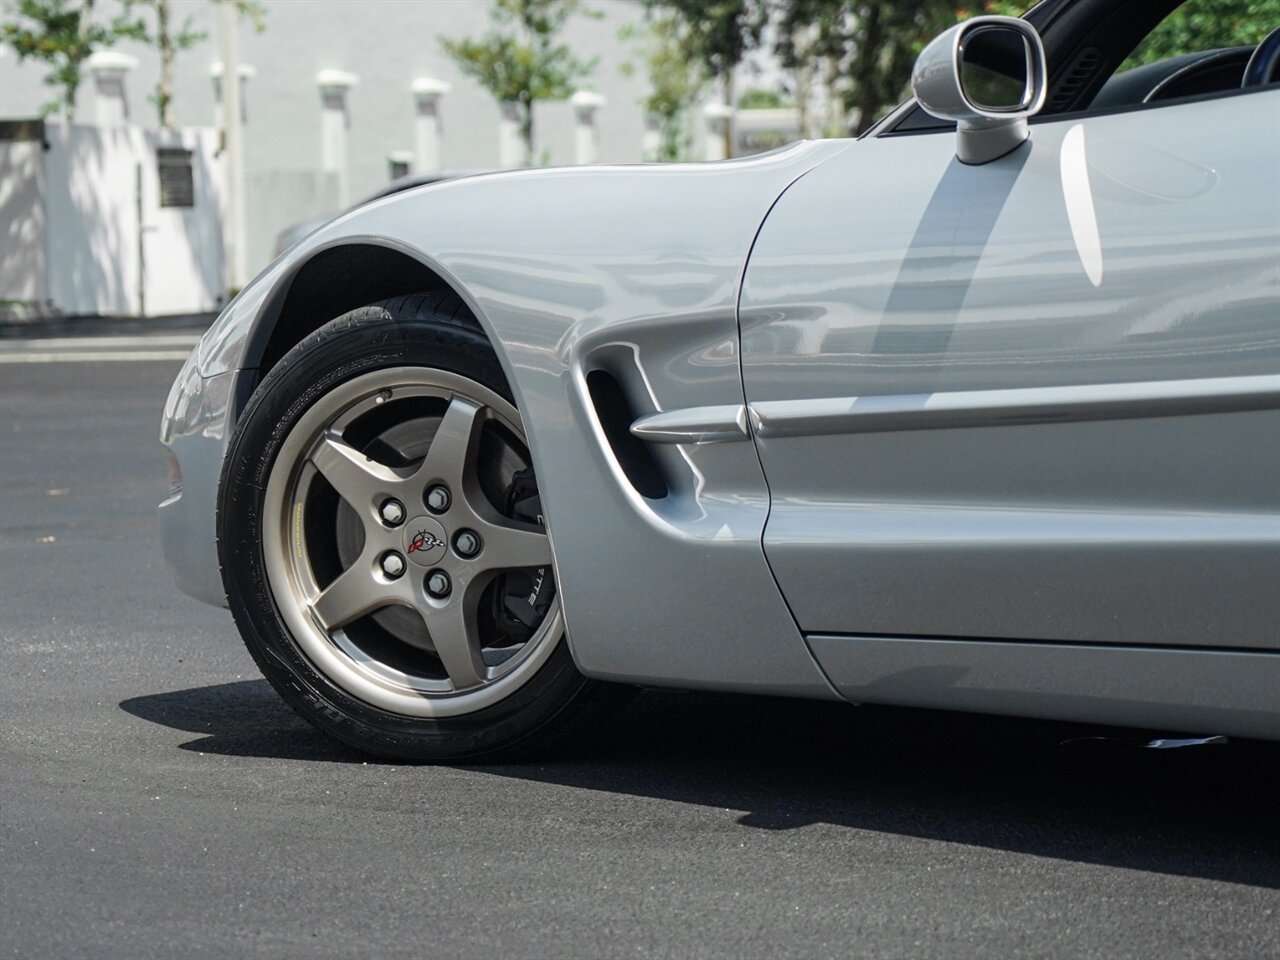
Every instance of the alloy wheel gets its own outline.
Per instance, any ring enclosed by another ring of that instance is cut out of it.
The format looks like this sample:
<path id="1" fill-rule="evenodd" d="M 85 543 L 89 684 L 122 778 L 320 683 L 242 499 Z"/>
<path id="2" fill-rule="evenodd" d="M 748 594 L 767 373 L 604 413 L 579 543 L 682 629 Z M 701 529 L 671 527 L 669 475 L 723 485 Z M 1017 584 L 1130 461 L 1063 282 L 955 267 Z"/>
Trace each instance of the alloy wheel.
<path id="1" fill-rule="evenodd" d="M 515 407 L 491 389 L 455 373 L 423 367 L 395 367 L 369 373 L 340 384 L 318 397 L 290 431 L 270 472 L 265 499 L 263 550 L 272 598 L 302 653 L 332 682 L 368 704 L 405 716 L 445 717 L 479 710 L 509 695 L 536 672 L 562 638 L 563 622 L 554 582 L 551 547 L 542 519 L 523 427 Z"/>

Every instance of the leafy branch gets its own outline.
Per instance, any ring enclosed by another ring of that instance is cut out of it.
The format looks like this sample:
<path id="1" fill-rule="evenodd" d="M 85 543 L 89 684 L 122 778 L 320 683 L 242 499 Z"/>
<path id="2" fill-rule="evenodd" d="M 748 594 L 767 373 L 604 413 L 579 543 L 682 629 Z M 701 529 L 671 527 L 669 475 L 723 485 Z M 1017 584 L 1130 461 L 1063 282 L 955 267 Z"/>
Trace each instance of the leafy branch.
<path id="1" fill-rule="evenodd" d="M 568 46 L 555 40 L 567 22 L 573 15 L 600 16 L 586 8 L 581 0 L 495 0 L 491 10 L 492 27 L 481 39 L 440 39 L 442 47 L 464 73 L 476 80 L 501 104 L 515 105 L 526 166 L 533 163 L 534 124 L 533 107 L 537 101 L 567 99 L 574 91 L 576 82 L 593 72 L 598 59 L 582 60 L 574 55 Z"/>
<path id="2" fill-rule="evenodd" d="M 620 39 L 637 43 L 646 69 L 650 87 L 641 104 L 647 114 L 657 120 L 659 133 L 659 150 L 655 160 L 669 162 L 685 159 L 693 144 L 688 128 L 688 113 L 700 100 L 708 82 L 706 71 L 699 62 L 691 62 L 687 54 L 689 43 L 687 35 L 688 27 L 682 19 L 669 13 L 658 13 L 647 16 L 645 25 L 629 24 L 620 31 Z M 635 64 L 627 60 L 620 66 L 624 76 L 633 76 L 636 71 Z"/>
<path id="3" fill-rule="evenodd" d="M 41 115 L 46 116 L 61 111 L 67 120 L 73 122 L 76 114 L 76 96 L 83 77 L 83 63 L 98 49 L 110 46 L 120 38 L 137 38 L 137 25 L 125 12 L 103 23 L 94 22 L 96 0 L 17 0 L 14 18 L 0 25 L 0 40 L 14 50 L 20 62 L 30 59 L 47 64 L 49 68 L 43 83 L 58 90 L 58 96 L 41 106 Z"/>

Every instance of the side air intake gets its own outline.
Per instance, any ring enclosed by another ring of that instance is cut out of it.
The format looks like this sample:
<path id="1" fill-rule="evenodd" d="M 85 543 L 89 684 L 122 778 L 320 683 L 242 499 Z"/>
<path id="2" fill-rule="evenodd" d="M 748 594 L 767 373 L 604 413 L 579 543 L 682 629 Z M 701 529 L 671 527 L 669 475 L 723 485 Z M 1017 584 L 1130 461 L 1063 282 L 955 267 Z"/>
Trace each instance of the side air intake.
<path id="1" fill-rule="evenodd" d="M 613 453 L 628 480 L 637 492 L 647 499 L 662 499 L 668 494 L 668 487 L 661 471 L 644 442 L 632 435 L 630 427 L 637 417 L 628 400 L 622 385 L 610 372 L 598 369 L 587 373 L 586 382 L 594 409 Z"/>

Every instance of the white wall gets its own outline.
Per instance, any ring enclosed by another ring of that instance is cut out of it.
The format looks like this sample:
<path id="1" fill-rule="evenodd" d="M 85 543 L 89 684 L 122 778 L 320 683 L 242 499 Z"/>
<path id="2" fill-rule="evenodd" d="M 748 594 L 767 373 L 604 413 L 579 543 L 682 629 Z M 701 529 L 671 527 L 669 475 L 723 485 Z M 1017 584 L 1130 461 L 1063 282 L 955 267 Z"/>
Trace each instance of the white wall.
<path id="1" fill-rule="evenodd" d="M 227 294 L 224 234 L 225 186 L 224 168 L 217 155 L 220 140 L 218 131 L 206 128 L 145 133 L 146 149 L 141 161 L 143 172 L 144 250 L 146 278 L 146 311 L 148 315 L 169 315 L 219 310 Z M 159 184 L 155 159 L 156 147 L 179 147 L 192 151 L 194 207 L 160 207 Z"/>
<path id="2" fill-rule="evenodd" d="M 139 315 L 167 315 L 215 311 L 226 294 L 221 211 L 223 196 L 221 165 L 214 158 L 218 138 L 213 130 L 170 131 L 160 135 L 131 126 L 100 127 L 49 123 L 45 128 L 46 150 L 38 143 L 0 143 L 0 170 L 4 170 L 0 201 L 6 238 L 0 254 L 5 299 L 49 301 L 55 309 L 69 315 Z M 194 207 L 160 208 L 156 148 L 160 145 L 192 150 Z M 19 236 L 18 242 L 9 243 L 8 234 Z"/>
<path id="3" fill-rule="evenodd" d="M 339 208 L 339 182 L 335 174 L 318 170 L 295 170 L 268 169 L 249 171 L 246 176 L 247 258 L 251 275 L 274 259 L 277 232 L 272 229 L 275 225 L 287 225 L 311 219 L 319 211 L 333 211 Z"/>
<path id="4" fill-rule="evenodd" d="M 293 221 L 333 210 L 334 200 L 321 185 L 305 207 L 276 201 L 272 194 L 255 186 L 289 183 L 290 197 L 300 200 L 308 182 L 320 183 L 321 108 L 316 74 L 325 69 L 349 71 L 360 78 L 349 94 L 348 168 L 351 198 L 361 198 L 388 182 L 387 153 L 414 149 L 415 107 L 410 85 L 416 77 L 435 77 L 453 85 L 440 102 L 445 169 L 492 169 L 498 164 L 499 107 L 478 84 L 461 74 L 440 48 L 439 37 L 479 36 L 489 27 L 488 2 L 473 0 L 266 0 L 267 29 L 260 35 L 244 24 L 239 33 L 239 57 L 258 71 L 246 84 L 245 174 L 251 273 L 266 264 L 276 233 Z M 600 56 L 598 68 L 585 85 L 606 95 L 609 105 L 599 113 L 600 162 L 633 162 L 642 159 L 643 115 L 638 102 L 648 87 L 641 68 L 634 77 L 623 77 L 618 66 L 632 52 L 618 40 L 618 29 L 644 15 L 639 0 L 592 0 L 601 19 L 576 17 L 565 27 L 564 40 L 580 57 Z M 204 0 L 173 0 L 173 23 L 189 17 L 210 36 L 176 59 L 174 114 L 179 127 L 213 125 L 217 113 L 209 67 L 220 58 L 216 5 Z M 0 59 L 0 117 L 32 116 L 53 92 L 42 84 L 44 67 L 33 63 L 19 64 L 12 55 Z M 537 157 L 545 152 L 550 163 L 574 162 L 573 109 L 567 102 L 542 104 L 536 111 Z M 131 119 L 153 127 L 155 110 L 147 100 L 158 75 L 158 59 L 153 49 L 126 41 L 117 48 L 138 58 L 139 66 L 124 78 Z M 93 81 L 87 77 L 79 92 L 78 122 L 91 122 L 94 116 Z M 13 10 L 15 0 L 0 0 L 0 14 Z M 108 14 L 114 5 L 98 4 Z"/>
<path id="5" fill-rule="evenodd" d="M 799 139 L 801 135 L 799 110 L 793 108 L 774 109 L 750 109 L 737 111 L 734 118 L 735 156 L 746 156 L 773 149 Z"/>
<path id="6" fill-rule="evenodd" d="M 71 126 L 52 123 L 45 130 L 50 147 L 45 155 L 48 234 L 47 246 L 49 298 L 59 310 L 72 314 L 137 314 L 138 246 L 134 156 L 141 151 L 142 132 L 136 128 Z"/>
<path id="7" fill-rule="evenodd" d="M 46 299 L 45 221 L 43 148 L 39 140 L 0 141 L 0 300 L 13 300 L 31 303 L 42 302 Z"/>

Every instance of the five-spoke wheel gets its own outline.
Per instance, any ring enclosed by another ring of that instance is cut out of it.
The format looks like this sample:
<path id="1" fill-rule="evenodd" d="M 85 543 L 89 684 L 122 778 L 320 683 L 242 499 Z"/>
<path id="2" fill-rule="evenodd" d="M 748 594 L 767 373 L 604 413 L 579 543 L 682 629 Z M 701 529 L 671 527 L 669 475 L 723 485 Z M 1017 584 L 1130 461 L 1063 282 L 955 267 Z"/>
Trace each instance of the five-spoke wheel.
<path id="1" fill-rule="evenodd" d="M 390 757 L 435 760 L 495 755 L 533 744 L 593 703 L 599 709 L 620 698 L 616 689 L 583 678 L 568 650 L 542 504 L 525 430 L 493 348 L 457 297 L 446 291 L 401 298 L 351 312 L 309 335 L 278 362 L 251 397 L 228 448 L 219 495 L 219 554 L 229 602 L 247 647 L 276 690 L 309 721 L 348 743 Z"/>
<path id="2" fill-rule="evenodd" d="M 481 384 L 446 371 L 395 366 L 356 377 L 321 397 L 290 430 L 267 486 L 264 549 L 271 588 L 301 647 L 336 683 L 368 701 L 399 712 L 429 716 L 473 710 L 535 670 L 562 630 L 552 584 L 550 543 L 537 514 L 526 512 L 538 499 L 527 479 L 531 474 L 520 419 L 511 403 Z"/>

